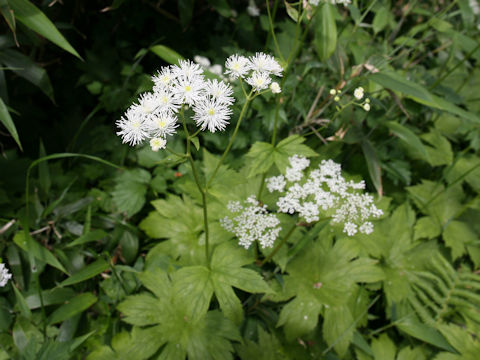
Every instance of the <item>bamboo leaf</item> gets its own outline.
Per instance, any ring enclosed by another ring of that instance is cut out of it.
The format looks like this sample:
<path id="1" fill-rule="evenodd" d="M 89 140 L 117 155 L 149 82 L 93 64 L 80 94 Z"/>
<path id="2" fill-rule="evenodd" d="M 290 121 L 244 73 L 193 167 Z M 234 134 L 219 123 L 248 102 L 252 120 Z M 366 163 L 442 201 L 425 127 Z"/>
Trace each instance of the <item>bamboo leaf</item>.
<path id="1" fill-rule="evenodd" d="M 22 151 L 23 151 L 15 125 L 5 104 L 1 98 L 0 99 L 0 121 L 5 127 L 11 135 L 18 145 Z"/>

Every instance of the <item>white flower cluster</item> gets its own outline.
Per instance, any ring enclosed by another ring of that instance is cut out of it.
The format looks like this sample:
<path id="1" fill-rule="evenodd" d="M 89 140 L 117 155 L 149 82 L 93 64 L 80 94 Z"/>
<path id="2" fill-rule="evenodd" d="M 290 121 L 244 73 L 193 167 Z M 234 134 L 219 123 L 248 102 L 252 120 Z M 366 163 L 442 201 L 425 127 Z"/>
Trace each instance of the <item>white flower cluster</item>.
<path id="1" fill-rule="evenodd" d="M 354 91 L 353 95 L 354 95 L 355 99 L 359 100 L 359 101 L 363 99 L 365 94 L 363 87 L 357 87 Z M 355 102 L 354 104 L 361 107 L 366 111 L 370 111 L 370 99 L 366 97 L 362 103 L 357 103 Z M 340 100 L 341 90 L 333 89 L 330 90 L 330 95 L 334 96 L 334 100 L 335 102 L 339 102 Z"/>
<path id="2" fill-rule="evenodd" d="M 341 166 L 331 160 L 323 160 L 317 169 L 311 170 L 308 176 L 304 176 L 304 170 L 310 165 L 310 161 L 304 157 L 295 155 L 289 158 L 290 165 L 286 170 L 286 174 L 268 178 L 266 184 L 270 192 L 278 191 L 285 194 L 277 200 L 278 211 L 291 214 L 296 212 L 308 222 L 319 221 L 321 212 L 333 211 L 332 223 L 344 223 L 344 232 L 351 236 L 359 232 L 369 235 L 373 230 L 373 225 L 368 219 L 377 218 L 384 213 L 374 205 L 372 196 L 358 192 L 366 187 L 364 181 L 356 183 L 352 181 L 346 181 L 341 174 Z"/>
<path id="3" fill-rule="evenodd" d="M 229 75 L 232 79 L 243 78 L 251 86 L 255 92 L 259 92 L 270 87 L 270 90 L 274 93 L 281 93 L 281 88 L 277 82 L 272 82 L 272 75 L 280 77 L 282 76 L 283 69 L 277 61 L 270 55 L 265 54 L 261 52 L 257 52 L 255 55 L 248 58 L 240 55 L 233 55 L 228 58 L 225 65 L 226 70 L 225 73 Z"/>
<path id="4" fill-rule="evenodd" d="M 228 210 L 235 215 L 233 218 L 227 216 L 220 220 L 221 225 L 228 231 L 233 232 L 238 239 L 240 245 L 248 249 L 253 242 L 257 240 L 263 248 L 272 246 L 281 229 L 280 222 L 274 214 L 269 214 L 265 205 L 261 206 L 253 194 L 245 201 L 243 206 L 239 201 L 230 201 L 227 206 Z"/>
<path id="5" fill-rule="evenodd" d="M 184 104 L 193 108 L 195 123 L 203 130 L 207 129 L 212 132 L 219 130 L 224 130 L 229 121 L 232 112 L 230 108 L 234 101 L 232 89 L 230 85 L 218 80 L 204 80 L 203 69 L 197 64 L 185 59 L 177 65 L 162 67 L 158 74 L 152 77 L 154 84 L 153 92 L 142 94 L 136 103 L 129 108 L 121 119 L 115 123 L 120 130 L 116 134 L 121 136 L 123 142 L 133 146 L 141 143 L 148 138 L 153 151 L 166 147 L 166 136 L 175 134 L 178 123 L 177 113 Z"/>
<path id="6" fill-rule="evenodd" d="M 3 263 L 0 263 L 0 287 L 4 287 L 8 282 L 11 278 L 12 276 L 9 272 L 8 270 Z"/>

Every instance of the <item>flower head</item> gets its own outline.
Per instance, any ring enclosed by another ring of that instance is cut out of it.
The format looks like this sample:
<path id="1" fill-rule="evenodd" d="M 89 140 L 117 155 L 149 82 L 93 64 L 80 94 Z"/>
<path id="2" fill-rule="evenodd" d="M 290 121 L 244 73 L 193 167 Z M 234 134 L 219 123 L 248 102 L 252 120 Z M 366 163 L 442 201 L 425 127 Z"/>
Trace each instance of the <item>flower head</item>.
<path id="1" fill-rule="evenodd" d="M 152 151 L 156 152 L 160 149 L 164 149 L 166 146 L 167 141 L 163 138 L 153 138 L 150 140 L 150 144 Z"/>
<path id="2" fill-rule="evenodd" d="M 159 114 L 159 115 L 152 119 L 147 123 L 147 127 L 149 131 L 151 136 L 155 137 L 164 137 L 164 138 L 168 135 L 172 135 L 176 133 L 176 129 L 178 126 L 177 120 L 175 116 L 168 112 L 164 112 Z"/>
<path id="3" fill-rule="evenodd" d="M 257 72 L 265 72 L 269 74 L 273 74 L 277 76 L 282 76 L 283 69 L 275 59 L 270 55 L 261 52 L 257 52 L 254 56 L 250 57 L 250 60 L 252 65 L 252 69 Z"/>
<path id="4" fill-rule="evenodd" d="M 281 89 L 278 83 L 276 82 L 274 82 L 270 84 L 270 88 L 272 92 L 272 93 L 276 94 L 281 93 Z"/>
<path id="5" fill-rule="evenodd" d="M 226 61 L 225 66 L 226 70 L 224 73 L 230 75 L 232 79 L 237 79 L 238 77 L 243 78 L 249 72 L 251 68 L 251 64 L 249 59 L 243 56 L 239 55 L 232 55 Z"/>
<path id="6" fill-rule="evenodd" d="M 272 247 L 275 240 L 278 236 L 281 229 L 280 222 L 274 214 L 267 213 L 266 205 L 261 205 L 252 194 L 245 202 L 243 206 L 240 202 L 229 202 L 227 207 L 232 213 L 232 217 L 227 216 L 221 220 L 221 225 L 228 231 L 233 232 L 238 239 L 240 245 L 248 249 L 254 241 L 259 241 L 262 247 Z"/>
<path id="7" fill-rule="evenodd" d="M 206 81 L 204 90 L 206 95 L 210 96 L 214 99 L 219 103 L 224 104 L 233 104 L 234 98 L 232 97 L 233 91 L 232 87 L 224 82 L 215 79 L 213 80 L 208 80 Z"/>
<path id="8" fill-rule="evenodd" d="M 217 130 L 224 130 L 226 126 L 229 122 L 230 116 L 232 112 L 228 106 L 219 102 L 215 100 L 209 99 L 205 99 L 205 100 L 196 104 L 193 109 L 195 113 L 193 117 L 197 124 L 197 126 L 200 126 L 202 130 L 208 129 L 209 131 L 214 132 Z"/>
<path id="9" fill-rule="evenodd" d="M 137 111 L 135 107 L 131 107 L 125 114 L 126 115 L 116 122 L 117 127 L 121 129 L 116 134 L 122 137 L 122 142 L 133 146 L 139 144 L 148 137 L 148 133 L 144 126 L 144 120 L 141 115 L 140 111 Z"/>
<path id="10" fill-rule="evenodd" d="M 359 87 L 354 90 L 354 96 L 357 100 L 361 100 L 364 96 L 364 89 L 361 87 Z"/>
<path id="11" fill-rule="evenodd" d="M 257 92 L 262 91 L 260 90 L 266 89 L 271 82 L 271 78 L 269 77 L 268 73 L 262 72 L 257 72 L 259 71 L 255 72 L 248 78 L 246 80 L 247 83 L 252 86 L 254 91 Z"/>
<path id="12" fill-rule="evenodd" d="M 0 287 L 4 287 L 8 282 L 8 280 L 10 280 L 12 276 L 12 274 L 10 274 L 8 270 L 3 263 L 0 263 Z"/>

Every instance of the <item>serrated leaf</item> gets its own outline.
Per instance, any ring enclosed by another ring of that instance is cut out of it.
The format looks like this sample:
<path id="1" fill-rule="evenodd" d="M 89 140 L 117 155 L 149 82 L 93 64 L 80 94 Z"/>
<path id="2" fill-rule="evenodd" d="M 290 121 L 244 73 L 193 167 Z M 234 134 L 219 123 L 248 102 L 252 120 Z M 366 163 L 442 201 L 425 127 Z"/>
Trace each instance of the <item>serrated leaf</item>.
<path id="1" fill-rule="evenodd" d="M 129 296 L 123 302 L 118 305 L 117 309 L 122 312 L 125 316 L 122 320 L 130 324 L 139 326 L 154 325 L 163 322 L 165 315 L 164 302 L 161 302 L 156 298 L 146 293 L 143 293 L 135 295 Z M 168 302 L 168 299 L 164 300 Z"/>
<path id="2" fill-rule="evenodd" d="M 150 173 L 142 169 L 134 169 L 130 170 L 127 170 L 118 177 L 116 181 L 117 183 L 112 194 L 113 201 L 119 210 L 126 212 L 128 216 L 132 216 L 141 210 L 145 202 L 145 198 L 149 182 L 151 178 Z"/>
<path id="3" fill-rule="evenodd" d="M 431 131 L 430 133 L 424 134 L 420 137 L 432 146 L 426 146 L 426 150 L 428 155 L 428 161 L 432 166 L 449 165 L 453 162 L 453 154 L 450 142 L 443 136 L 437 131 Z"/>
<path id="4" fill-rule="evenodd" d="M 69 43 L 57 29 L 53 23 L 46 17 L 44 13 L 40 10 L 28 0 L 8 0 L 8 3 L 14 12 L 15 18 L 32 30 L 38 33 L 46 38 L 66 51 L 81 59 L 80 55 L 77 52 Z"/>
<path id="5" fill-rule="evenodd" d="M 333 346 L 335 350 L 340 357 L 344 357 L 352 340 L 355 329 L 354 319 L 348 306 L 340 306 L 336 307 L 330 307 L 325 309 L 323 327 L 324 338 L 329 346 Z"/>
<path id="6" fill-rule="evenodd" d="M 396 349 L 395 345 L 391 339 L 389 338 L 387 334 L 381 334 L 378 339 L 373 339 L 371 345 L 372 350 L 374 354 L 374 360 L 395 360 Z"/>
<path id="7" fill-rule="evenodd" d="M 454 221 L 449 222 L 443 232 L 443 238 L 445 242 L 445 245 L 451 249 L 453 259 L 455 260 L 460 257 L 466 253 L 466 246 L 476 243 L 478 241 L 478 237 L 473 230 L 470 225 L 464 222 L 454 220 Z"/>
<path id="8" fill-rule="evenodd" d="M 70 300 L 65 304 L 56 309 L 49 317 L 46 322 L 50 325 L 66 320 L 84 311 L 97 302 L 97 298 L 91 293 L 84 293 L 78 295 Z"/>
<path id="9" fill-rule="evenodd" d="M 372 23 L 372 26 L 375 34 L 376 34 L 384 29 L 388 23 L 390 11 L 387 7 L 383 6 L 376 12 L 376 13 Z"/>
<path id="10" fill-rule="evenodd" d="M 431 327 L 421 323 L 417 320 L 410 317 L 408 317 L 396 323 L 396 327 L 403 331 L 409 335 L 416 338 L 442 349 L 453 352 L 456 350 L 450 345 L 442 334 L 438 331 Z"/>

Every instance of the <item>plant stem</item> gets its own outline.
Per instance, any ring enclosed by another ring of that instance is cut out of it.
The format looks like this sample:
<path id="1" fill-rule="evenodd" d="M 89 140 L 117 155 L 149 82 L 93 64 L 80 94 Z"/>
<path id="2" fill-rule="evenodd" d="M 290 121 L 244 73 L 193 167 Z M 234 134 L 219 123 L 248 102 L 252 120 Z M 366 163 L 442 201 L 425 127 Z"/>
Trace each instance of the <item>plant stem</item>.
<path id="1" fill-rule="evenodd" d="M 284 59 L 279 47 L 276 37 L 273 24 L 272 13 L 271 15 L 269 0 L 266 0 L 266 5 L 269 22 L 271 33 L 275 48 L 282 62 L 285 62 L 285 59 Z"/>
<path id="2" fill-rule="evenodd" d="M 191 138 L 194 137 L 190 135 L 187 126 L 182 106 L 180 113 L 182 120 L 183 125 L 186 136 L 186 153 L 185 155 L 188 159 L 190 163 L 195 182 L 199 191 L 201 194 L 202 198 L 203 218 L 204 222 L 205 240 L 205 255 L 206 259 L 207 267 L 210 267 L 209 235 L 208 219 L 207 198 L 207 188 L 203 188 L 201 184 L 200 178 L 193 159 L 191 155 Z"/>
<path id="3" fill-rule="evenodd" d="M 216 167 L 209 179 L 208 178 L 207 184 L 205 190 L 209 190 L 208 189 L 212 182 L 219 169 L 226 157 L 232 146 L 238 132 L 241 123 L 244 117 L 249 104 L 252 98 L 252 95 L 253 91 L 252 89 L 248 95 L 247 95 L 245 103 L 242 108 L 233 134 L 222 156 L 218 162 Z"/>
<path id="4" fill-rule="evenodd" d="M 278 252 L 280 249 L 287 241 L 294 231 L 297 225 L 296 223 L 296 221 L 282 240 L 272 251 L 261 263 L 260 266 L 261 267 L 266 263 L 270 261 Z"/>

